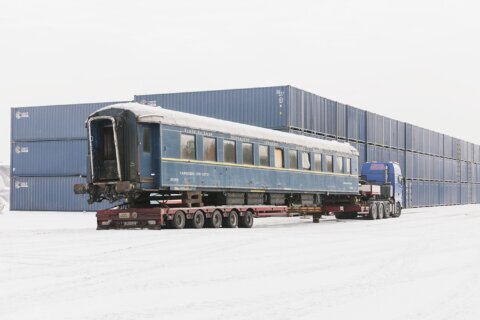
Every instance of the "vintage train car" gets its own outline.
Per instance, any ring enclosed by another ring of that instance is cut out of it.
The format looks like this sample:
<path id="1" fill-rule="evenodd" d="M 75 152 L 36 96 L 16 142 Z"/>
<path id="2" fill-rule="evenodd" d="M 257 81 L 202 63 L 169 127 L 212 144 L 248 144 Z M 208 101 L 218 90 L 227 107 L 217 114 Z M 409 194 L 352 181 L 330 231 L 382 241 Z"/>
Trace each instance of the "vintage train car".
<path id="1" fill-rule="evenodd" d="M 355 195 L 359 193 L 358 151 L 347 143 L 324 140 L 205 117 L 134 103 L 120 103 L 103 108 L 89 116 L 86 123 L 89 139 L 89 171 L 88 184 L 75 186 L 75 193 L 88 193 L 91 203 L 105 200 L 114 201 L 126 199 L 129 207 L 150 207 L 153 201 L 166 202 L 176 198 L 188 205 L 290 205 L 314 206 Z"/>

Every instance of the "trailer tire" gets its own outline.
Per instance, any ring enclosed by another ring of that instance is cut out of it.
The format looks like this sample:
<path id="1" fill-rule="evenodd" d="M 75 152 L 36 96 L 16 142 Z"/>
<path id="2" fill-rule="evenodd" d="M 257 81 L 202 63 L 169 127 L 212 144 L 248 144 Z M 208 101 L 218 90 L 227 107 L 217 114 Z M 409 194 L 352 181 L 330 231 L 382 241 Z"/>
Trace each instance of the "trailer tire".
<path id="1" fill-rule="evenodd" d="M 377 219 L 377 205 L 374 201 L 374 203 L 371 203 L 369 209 L 368 219 L 373 220 Z"/>
<path id="2" fill-rule="evenodd" d="M 395 206 L 395 213 L 393 215 L 394 218 L 396 218 L 400 217 L 402 209 L 402 208 L 399 202 L 397 202 Z"/>
<path id="3" fill-rule="evenodd" d="M 171 222 L 171 224 L 172 228 L 177 229 L 182 229 L 185 227 L 186 219 L 185 214 L 184 212 L 179 210 L 180 211 L 175 212 L 175 213 Z"/>
<path id="4" fill-rule="evenodd" d="M 384 217 L 384 212 L 385 212 L 384 208 L 384 204 L 380 202 L 380 203 L 377 204 L 378 208 L 377 209 L 377 219 L 383 219 Z"/>
<path id="5" fill-rule="evenodd" d="M 253 225 L 254 216 L 251 210 L 247 210 L 244 214 L 244 215 L 239 218 L 239 221 L 238 226 L 241 228 L 251 228 Z"/>
<path id="6" fill-rule="evenodd" d="M 212 228 L 219 228 L 222 226 L 222 222 L 223 216 L 221 211 L 219 210 L 215 210 L 212 215 L 212 217 L 207 219 L 207 227 Z"/>
<path id="7" fill-rule="evenodd" d="M 204 215 L 202 211 L 201 210 L 197 210 L 194 214 L 192 219 L 190 220 L 188 220 L 188 226 L 191 228 L 199 229 L 203 228 L 205 221 Z"/>
<path id="8" fill-rule="evenodd" d="M 233 210 L 228 213 L 227 217 L 224 217 L 222 222 L 222 226 L 228 228 L 236 228 L 238 225 L 238 215 L 236 211 L 234 210 Z"/>

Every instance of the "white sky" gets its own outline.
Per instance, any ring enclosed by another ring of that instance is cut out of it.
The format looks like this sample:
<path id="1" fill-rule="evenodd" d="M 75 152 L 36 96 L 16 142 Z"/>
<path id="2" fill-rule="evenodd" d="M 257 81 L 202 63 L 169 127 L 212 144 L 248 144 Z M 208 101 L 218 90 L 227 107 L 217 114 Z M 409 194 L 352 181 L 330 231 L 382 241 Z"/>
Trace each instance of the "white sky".
<path id="1" fill-rule="evenodd" d="M 0 162 L 9 163 L 10 108 L 18 106 L 89 102 L 132 99 L 135 94 L 281 85 L 289 84 L 323 96 L 480 144 L 479 115 L 480 82 L 480 2 L 464 0 L 370 1 L 327 0 L 307 1 L 271 1 L 249 0 L 235 1 L 194 0 L 154 1 L 48 0 L 40 1 L 0 0 L 0 123 L 1 129 Z"/>

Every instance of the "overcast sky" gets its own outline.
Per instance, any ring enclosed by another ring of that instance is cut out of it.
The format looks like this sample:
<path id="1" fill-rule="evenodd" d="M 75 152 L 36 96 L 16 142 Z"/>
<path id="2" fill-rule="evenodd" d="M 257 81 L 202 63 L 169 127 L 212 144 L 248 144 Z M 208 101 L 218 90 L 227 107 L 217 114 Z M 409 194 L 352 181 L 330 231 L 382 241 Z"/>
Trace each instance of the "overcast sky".
<path id="1" fill-rule="evenodd" d="M 9 163 L 10 107 L 22 106 L 90 102 L 132 99 L 134 94 L 154 93 L 279 85 L 289 84 L 335 100 L 471 141 L 480 144 L 479 108 L 480 88 L 480 2 L 459 0 L 411 1 L 357 1 L 353 0 L 281 1 L 244 0 L 240 1 L 210 0 L 198 1 L 158 1 L 45 0 L 41 1 L 1 0 L 0 5 L 0 122 L 2 130 L 0 163 Z"/>

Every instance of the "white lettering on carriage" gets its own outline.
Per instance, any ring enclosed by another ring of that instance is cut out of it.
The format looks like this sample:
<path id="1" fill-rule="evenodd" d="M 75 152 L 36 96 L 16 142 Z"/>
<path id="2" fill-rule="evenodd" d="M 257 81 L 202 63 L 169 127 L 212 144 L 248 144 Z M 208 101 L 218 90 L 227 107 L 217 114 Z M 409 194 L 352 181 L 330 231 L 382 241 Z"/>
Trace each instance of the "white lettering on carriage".
<path id="1" fill-rule="evenodd" d="M 180 175 L 189 176 L 199 176 L 204 177 L 209 176 L 209 173 L 205 172 L 190 172 L 182 171 L 181 170 Z"/>

